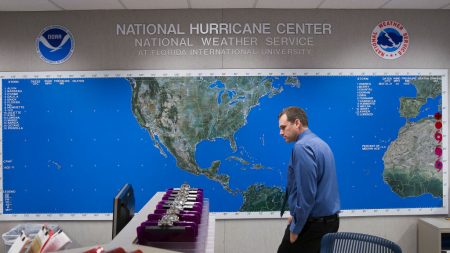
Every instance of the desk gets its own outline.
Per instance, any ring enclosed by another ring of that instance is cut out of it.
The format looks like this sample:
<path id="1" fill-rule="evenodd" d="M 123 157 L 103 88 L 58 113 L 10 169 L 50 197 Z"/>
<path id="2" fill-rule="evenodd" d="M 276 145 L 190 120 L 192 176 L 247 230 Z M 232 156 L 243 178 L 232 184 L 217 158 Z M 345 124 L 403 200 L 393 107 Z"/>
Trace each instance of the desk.
<path id="1" fill-rule="evenodd" d="M 437 217 L 435 218 L 423 218 L 419 219 L 418 224 L 418 253 L 439 253 L 443 250 L 450 250 L 450 248 L 444 247 L 443 243 L 443 239 L 450 240 L 450 222 L 443 217 Z"/>
<path id="2" fill-rule="evenodd" d="M 107 251 L 118 247 L 122 247 L 127 252 L 139 249 L 145 253 L 168 253 L 179 252 L 164 249 L 141 245 L 135 243 L 137 239 L 136 228 L 143 222 L 147 220 L 147 215 L 154 212 L 156 206 L 163 196 L 165 192 L 158 192 L 151 198 L 139 212 L 133 218 L 116 236 L 112 241 L 108 243 L 103 245 L 98 245 L 103 247 Z M 213 215 L 210 215 L 208 219 L 208 229 L 206 241 L 206 246 L 205 253 L 213 253 L 214 251 L 215 223 L 215 219 Z M 87 247 L 67 250 L 61 251 L 61 253 L 80 253 L 89 249 L 90 249 L 96 246 Z"/>

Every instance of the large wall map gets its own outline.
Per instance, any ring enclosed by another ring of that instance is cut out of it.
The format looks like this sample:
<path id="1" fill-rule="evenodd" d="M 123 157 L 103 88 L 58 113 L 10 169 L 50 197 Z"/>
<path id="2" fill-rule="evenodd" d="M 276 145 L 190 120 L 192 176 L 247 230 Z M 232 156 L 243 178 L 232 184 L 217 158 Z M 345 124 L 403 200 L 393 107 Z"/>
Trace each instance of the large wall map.
<path id="1" fill-rule="evenodd" d="M 278 215 L 286 178 L 286 169 L 292 145 L 284 143 L 278 128 L 278 114 L 283 108 L 293 105 L 303 107 L 309 116 L 310 129 L 329 143 L 335 154 L 343 215 L 447 214 L 447 98 L 448 70 L 232 70 L 55 72 L 19 73 L 0 73 L 2 89 L 2 134 L 1 219 L 28 218 L 83 219 L 87 217 L 98 219 L 110 219 L 113 198 L 124 183 L 130 183 L 134 186 L 138 211 L 155 192 L 187 182 L 192 186 L 204 188 L 212 210 L 219 217 L 274 217 Z"/>

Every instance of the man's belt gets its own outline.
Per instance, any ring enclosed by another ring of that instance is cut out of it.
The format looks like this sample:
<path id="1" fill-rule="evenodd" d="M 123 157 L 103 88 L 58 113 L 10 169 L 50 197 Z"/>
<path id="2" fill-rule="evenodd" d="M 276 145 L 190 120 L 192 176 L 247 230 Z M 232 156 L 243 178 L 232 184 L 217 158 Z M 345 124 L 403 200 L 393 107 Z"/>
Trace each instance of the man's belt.
<path id="1" fill-rule="evenodd" d="M 317 222 L 321 223 L 325 222 L 325 223 L 329 222 L 333 222 L 338 220 L 338 214 L 332 214 L 334 215 L 319 217 L 309 217 L 307 221 L 310 222 Z"/>

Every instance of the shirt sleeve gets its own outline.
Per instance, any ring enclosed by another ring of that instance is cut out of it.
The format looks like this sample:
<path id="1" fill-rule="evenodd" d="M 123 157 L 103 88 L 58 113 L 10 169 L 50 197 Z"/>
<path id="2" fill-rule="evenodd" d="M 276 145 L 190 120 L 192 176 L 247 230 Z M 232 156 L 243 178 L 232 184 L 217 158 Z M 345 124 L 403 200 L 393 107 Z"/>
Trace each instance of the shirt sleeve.
<path id="1" fill-rule="evenodd" d="M 310 214 L 315 202 L 315 198 L 317 190 L 317 165 L 315 161 L 314 153 L 311 147 L 299 144 L 296 144 L 294 148 L 293 165 L 292 163 L 294 174 L 294 183 L 296 184 L 297 192 L 297 198 L 293 215 L 293 219 L 290 227 L 290 231 L 295 234 L 299 234 L 304 226 Z"/>

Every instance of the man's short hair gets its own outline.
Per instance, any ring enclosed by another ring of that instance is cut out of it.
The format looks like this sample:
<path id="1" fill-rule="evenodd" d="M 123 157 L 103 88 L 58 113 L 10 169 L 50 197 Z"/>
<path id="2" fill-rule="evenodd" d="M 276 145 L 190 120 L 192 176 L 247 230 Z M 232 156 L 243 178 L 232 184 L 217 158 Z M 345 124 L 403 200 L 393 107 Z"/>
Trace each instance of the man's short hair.
<path id="1" fill-rule="evenodd" d="M 299 119 L 303 126 L 308 127 L 308 121 L 307 116 L 304 110 L 301 108 L 295 106 L 291 106 L 286 108 L 279 114 L 278 119 L 281 118 L 282 115 L 286 114 L 288 122 L 294 123 L 296 119 Z"/>

